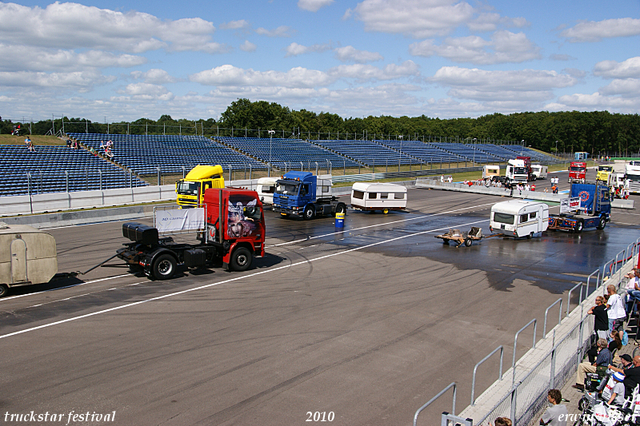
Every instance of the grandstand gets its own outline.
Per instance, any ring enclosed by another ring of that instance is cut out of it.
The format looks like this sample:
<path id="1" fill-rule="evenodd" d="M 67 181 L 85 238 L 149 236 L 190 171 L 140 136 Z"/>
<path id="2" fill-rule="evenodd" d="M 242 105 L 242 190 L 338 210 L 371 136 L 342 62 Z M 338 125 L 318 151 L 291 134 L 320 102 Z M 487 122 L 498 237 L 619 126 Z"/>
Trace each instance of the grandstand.
<path id="1" fill-rule="evenodd" d="M 114 156 L 113 161 L 141 176 L 158 174 L 158 167 L 161 174 L 181 174 L 199 164 L 219 164 L 226 168 L 241 169 L 250 167 L 254 170 L 261 169 L 266 169 L 266 165 L 257 160 L 241 154 L 211 139 L 201 136 L 153 135 L 94 134 L 90 133 L 69 133 L 69 136 L 79 141 L 84 145 L 100 151 L 101 142 L 111 140 L 114 146 L 113 151 Z"/>
<path id="2" fill-rule="evenodd" d="M 0 182 L 0 196 L 38 194 L 57 192 L 123 188 L 144 186 L 148 184 L 115 165 L 82 149 L 71 149 L 65 146 L 36 146 L 36 152 L 30 152 L 22 145 L 0 145 L 0 167 L 3 172 L 3 178 Z"/>
<path id="3" fill-rule="evenodd" d="M 232 137 L 216 137 L 221 143 L 254 158 L 258 159 L 268 164 L 270 162 L 275 168 L 286 169 L 296 168 L 302 161 L 304 168 L 308 169 L 317 162 L 320 167 L 326 167 L 329 161 L 333 167 L 358 167 L 359 165 L 357 161 L 313 143 L 309 143 L 300 139 L 276 138 Z"/>
<path id="4" fill-rule="evenodd" d="M 386 165 L 399 165 L 420 164 L 422 161 L 409 155 L 400 153 L 400 152 L 376 141 L 360 140 L 313 140 L 311 143 L 332 151 L 338 154 L 351 159 L 354 161 L 370 167 Z"/>

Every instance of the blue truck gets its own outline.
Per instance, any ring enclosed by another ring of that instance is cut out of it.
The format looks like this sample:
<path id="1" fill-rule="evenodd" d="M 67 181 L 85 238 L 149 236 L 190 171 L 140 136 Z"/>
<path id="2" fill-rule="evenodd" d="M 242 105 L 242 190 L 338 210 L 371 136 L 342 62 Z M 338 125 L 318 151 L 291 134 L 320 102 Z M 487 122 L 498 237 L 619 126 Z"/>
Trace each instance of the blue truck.
<path id="1" fill-rule="evenodd" d="M 273 197 L 273 201 L 272 210 L 280 214 L 285 217 L 290 215 L 301 217 L 305 219 L 311 219 L 318 216 L 334 215 L 337 213 L 346 213 L 347 205 L 331 194 L 331 175 L 316 176 L 309 172 L 290 171 L 276 181 L 276 187 Z"/>
<path id="2" fill-rule="evenodd" d="M 601 230 L 605 228 L 607 223 L 610 219 L 611 209 L 611 192 L 609 187 L 604 183 L 600 183 L 597 181 L 593 183 L 573 183 L 571 186 L 569 202 L 573 202 L 577 205 L 569 209 L 577 212 L 563 213 L 549 216 L 549 230 L 559 230 L 570 231 L 578 233 L 586 229 L 596 229 Z M 579 197 L 579 203 L 576 202 Z"/>

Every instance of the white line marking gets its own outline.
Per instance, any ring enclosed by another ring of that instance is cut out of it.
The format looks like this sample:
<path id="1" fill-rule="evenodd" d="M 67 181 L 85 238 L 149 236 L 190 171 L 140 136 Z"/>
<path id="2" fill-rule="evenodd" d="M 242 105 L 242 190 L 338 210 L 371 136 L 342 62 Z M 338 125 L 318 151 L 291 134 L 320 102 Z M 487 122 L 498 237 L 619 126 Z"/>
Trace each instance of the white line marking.
<path id="1" fill-rule="evenodd" d="M 447 226 L 405 235 L 345 250 L 311 259 L 305 260 L 290 264 L 268 269 L 250 274 L 232 278 L 218 282 L 208 284 L 172 293 L 122 305 L 66 319 L 33 327 L 2 335 L 0 335 L 0 339 L 3 339 L 71 322 L 103 314 L 108 313 L 154 301 L 162 300 L 168 298 L 177 296 L 245 279 L 290 268 L 297 266 L 314 262 L 380 245 L 416 236 L 448 229 L 451 227 Z M 480 220 L 456 225 L 457 227 L 472 225 L 479 223 L 486 222 L 487 219 Z"/>

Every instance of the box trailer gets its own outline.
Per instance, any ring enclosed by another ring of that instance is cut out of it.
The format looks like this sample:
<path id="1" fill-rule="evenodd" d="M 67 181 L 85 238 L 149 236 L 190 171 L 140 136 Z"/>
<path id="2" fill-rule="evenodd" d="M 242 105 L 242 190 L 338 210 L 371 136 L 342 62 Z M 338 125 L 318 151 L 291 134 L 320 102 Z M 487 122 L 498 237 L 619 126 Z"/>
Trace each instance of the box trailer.
<path id="1" fill-rule="evenodd" d="M 524 237 L 530 238 L 540 236 L 542 232 L 547 230 L 549 222 L 549 209 L 547 204 L 541 202 L 537 202 L 521 200 L 511 200 L 498 203 L 491 207 L 490 226 L 491 232 L 499 232 L 506 236 L 512 236 L 517 238 Z"/>
<path id="2" fill-rule="evenodd" d="M 260 199 L 263 204 L 273 204 L 273 195 L 276 189 L 276 184 L 277 178 L 273 177 L 264 177 L 259 179 L 258 180 L 256 190 Z"/>
<path id="3" fill-rule="evenodd" d="M 369 183 L 357 182 L 352 185 L 351 200 L 351 207 L 357 210 L 370 211 L 381 211 L 386 214 L 392 210 L 402 210 L 406 209 L 407 203 L 407 188 L 401 185 L 386 183 Z"/>
<path id="4" fill-rule="evenodd" d="M 58 270 L 56 244 L 54 237 L 48 233 L 26 225 L 9 225 L 0 221 L 0 297 L 5 294 L 9 288 L 13 287 L 46 283 L 54 277 Z"/>

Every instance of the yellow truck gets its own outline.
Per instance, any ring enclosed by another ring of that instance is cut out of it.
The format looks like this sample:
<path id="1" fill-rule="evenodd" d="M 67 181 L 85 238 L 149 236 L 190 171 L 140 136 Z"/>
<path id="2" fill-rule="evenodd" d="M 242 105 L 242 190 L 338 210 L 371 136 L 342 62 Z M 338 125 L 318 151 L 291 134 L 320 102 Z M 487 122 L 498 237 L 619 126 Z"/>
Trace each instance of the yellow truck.
<path id="1" fill-rule="evenodd" d="M 176 189 L 177 203 L 182 208 L 201 207 L 204 203 L 204 194 L 206 189 L 213 188 L 225 188 L 222 166 L 218 165 L 213 166 L 209 165 L 197 165 L 182 179 L 176 182 Z"/>
<path id="2" fill-rule="evenodd" d="M 597 174 L 596 179 L 601 181 L 608 182 L 609 178 L 609 176 L 613 171 L 613 166 L 611 165 L 599 165 L 597 169 Z"/>

